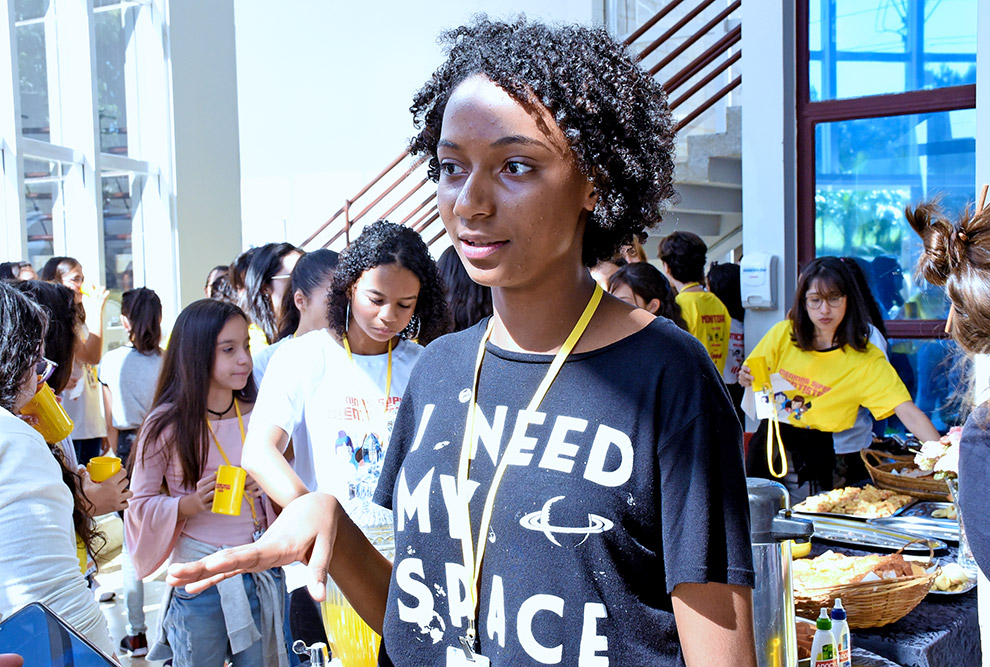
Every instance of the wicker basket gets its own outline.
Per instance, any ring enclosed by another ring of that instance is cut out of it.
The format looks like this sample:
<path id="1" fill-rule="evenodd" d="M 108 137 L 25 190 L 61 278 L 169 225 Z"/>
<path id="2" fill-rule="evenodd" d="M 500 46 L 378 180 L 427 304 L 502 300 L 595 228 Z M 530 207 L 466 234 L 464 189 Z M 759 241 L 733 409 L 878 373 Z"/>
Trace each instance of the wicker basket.
<path id="1" fill-rule="evenodd" d="M 865 449 L 860 452 L 862 460 L 874 483 L 878 487 L 892 490 L 924 500 L 950 502 L 948 487 L 944 481 L 931 478 L 914 478 L 893 474 L 892 469 L 915 466 L 913 456 L 895 455 L 870 449 Z"/>
<path id="2" fill-rule="evenodd" d="M 806 618 L 817 618 L 821 608 L 833 608 L 836 598 L 840 598 L 847 613 L 848 625 L 853 629 L 881 627 L 898 621 L 915 608 L 929 592 L 937 572 L 927 574 L 875 581 L 844 584 L 827 587 L 803 589 L 795 587 L 794 594 L 796 614 Z M 934 556 L 929 543 L 930 559 Z"/>

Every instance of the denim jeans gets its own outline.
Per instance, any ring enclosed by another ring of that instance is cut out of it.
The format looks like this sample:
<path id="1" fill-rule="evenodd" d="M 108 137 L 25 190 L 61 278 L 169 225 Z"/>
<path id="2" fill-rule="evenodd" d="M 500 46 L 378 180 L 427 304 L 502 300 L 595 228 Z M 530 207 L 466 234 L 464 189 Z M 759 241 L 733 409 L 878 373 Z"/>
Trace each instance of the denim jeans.
<path id="1" fill-rule="evenodd" d="M 137 577 L 125 538 L 122 551 L 122 561 L 121 565 L 123 582 L 123 590 L 127 613 L 127 621 L 126 632 L 130 637 L 147 631 L 144 609 L 144 585 L 142 580 Z"/>
<path id="2" fill-rule="evenodd" d="M 264 667 L 262 644 L 260 639 L 244 651 L 230 656 L 227 633 L 220 601 L 220 596 L 216 588 L 212 587 L 196 595 L 189 594 L 181 587 L 173 589 L 172 598 L 164 624 L 164 630 L 173 653 L 173 667 L 223 667 L 225 659 L 231 659 L 233 667 Z M 243 582 L 251 607 L 251 611 L 255 624 L 260 628 L 260 606 L 254 581 L 250 575 L 239 575 Z"/>

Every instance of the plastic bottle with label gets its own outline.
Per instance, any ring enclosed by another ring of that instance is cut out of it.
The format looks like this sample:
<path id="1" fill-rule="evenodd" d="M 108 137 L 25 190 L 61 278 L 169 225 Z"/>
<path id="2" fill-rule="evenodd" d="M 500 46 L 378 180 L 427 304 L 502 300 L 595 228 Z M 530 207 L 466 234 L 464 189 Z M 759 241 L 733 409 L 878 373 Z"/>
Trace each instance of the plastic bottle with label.
<path id="1" fill-rule="evenodd" d="M 838 653 L 838 663 L 839 667 L 851 667 L 851 642 L 846 610 L 843 608 L 841 598 L 836 598 L 834 606 L 831 612 L 832 628 L 832 632 L 836 642 Z"/>
<path id="2" fill-rule="evenodd" d="M 820 615 L 816 622 L 816 632 L 813 639 L 811 658 L 811 667 L 839 667 L 837 646 L 832 630 L 832 623 L 829 617 L 827 608 L 821 608 Z"/>

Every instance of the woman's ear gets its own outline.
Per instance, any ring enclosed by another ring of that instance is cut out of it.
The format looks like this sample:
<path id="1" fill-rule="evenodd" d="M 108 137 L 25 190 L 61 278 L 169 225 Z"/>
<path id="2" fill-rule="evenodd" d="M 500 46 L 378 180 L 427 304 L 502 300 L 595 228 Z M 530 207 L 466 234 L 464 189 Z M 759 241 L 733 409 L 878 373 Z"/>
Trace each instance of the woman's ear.
<path id="1" fill-rule="evenodd" d="M 300 312 L 304 312 L 308 300 L 304 293 L 300 290 L 296 290 L 293 295 L 293 301 L 296 307 Z"/>
<path id="2" fill-rule="evenodd" d="M 128 317 L 122 314 L 121 313 L 120 320 L 122 325 L 125 330 L 129 333 L 131 330 L 132 325 Z"/>
<path id="3" fill-rule="evenodd" d="M 587 182 L 587 188 L 584 194 L 584 201 L 583 208 L 591 213 L 595 209 L 599 196 L 595 188 L 595 183 L 590 177 Z"/>
<path id="4" fill-rule="evenodd" d="M 660 299 L 655 298 L 646 304 L 645 309 L 652 314 L 657 315 L 659 312 L 661 305 Z"/>

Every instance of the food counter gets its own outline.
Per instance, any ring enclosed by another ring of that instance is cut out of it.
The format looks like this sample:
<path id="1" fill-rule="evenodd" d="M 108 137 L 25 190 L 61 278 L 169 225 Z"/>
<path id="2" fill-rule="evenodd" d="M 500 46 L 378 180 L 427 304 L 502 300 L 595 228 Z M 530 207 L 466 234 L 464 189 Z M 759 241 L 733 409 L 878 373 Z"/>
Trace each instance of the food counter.
<path id="1" fill-rule="evenodd" d="M 865 651 L 860 662 L 854 659 L 853 664 L 868 667 L 894 665 L 905 667 L 946 667 L 977 666 L 981 664 L 980 637 L 977 610 L 977 592 L 975 588 L 960 595 L 929 594 L 917 607 L 901 620 L 881 628 L 852 630 L 852 646 Z M 877 552 L 855 549 L 832 544 L 824 544 L 813 540 L 810 558 L 819 555 L 830 549 L 849 555 L 859 556 Z M 944 561 L 954 560 L 957 550 L 950 546 L 945 553 L 936 556 Z M 877 663 L 872 659 L 879 656 L 887 661 Z"/>

